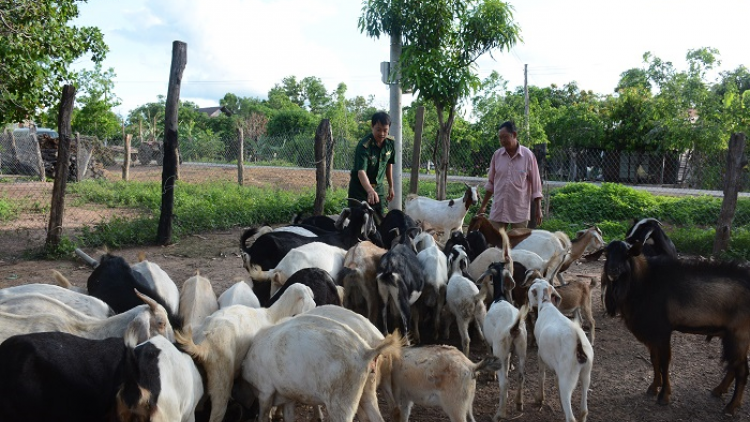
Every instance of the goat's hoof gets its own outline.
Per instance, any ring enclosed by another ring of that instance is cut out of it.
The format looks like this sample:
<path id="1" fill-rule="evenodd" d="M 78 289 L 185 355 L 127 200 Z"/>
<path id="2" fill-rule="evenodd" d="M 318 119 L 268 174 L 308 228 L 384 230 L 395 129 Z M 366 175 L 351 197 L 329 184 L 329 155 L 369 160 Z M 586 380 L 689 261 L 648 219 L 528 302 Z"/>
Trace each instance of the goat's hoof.
<path id="1" fill-rule="evenodd" d="M 737 410 L 737 406 L 732 405 L 731 401 L 723 410 L 723 413 L 728 416 L 735 416 Z"/>
<path id="2" fill-rule="evenodd" d="M 651 396 L 655 396 L 657 395 L 659 391 L 659 387 L 653 384 L 651 385 L 650 385 L 646 392 L 647 395 Z"/>
<path id="3" fill-rule="evenodd" d="M 660 397 L 657 399 L 657 403 L 660 405 L 669 405 L 670 403 L 670 397 L 665 395 L 664 397 Z"/>
<path id="4" fill-rule="evenodd" d="M 507 418 L 507 414 L 504 412 L 502 412 L 498 411 L 493 417 L 493 422 L 497 422 L 502 419 L 506 419 Z"/>
<path id="5" fill-rule="evenodd" d="M 721 387 L 717 387 L 712 390 L 711 391 L 711 395 L 714 397 L 720 397 L 727 392 L 726 391 L 726 390 L 719 388 Z"/>

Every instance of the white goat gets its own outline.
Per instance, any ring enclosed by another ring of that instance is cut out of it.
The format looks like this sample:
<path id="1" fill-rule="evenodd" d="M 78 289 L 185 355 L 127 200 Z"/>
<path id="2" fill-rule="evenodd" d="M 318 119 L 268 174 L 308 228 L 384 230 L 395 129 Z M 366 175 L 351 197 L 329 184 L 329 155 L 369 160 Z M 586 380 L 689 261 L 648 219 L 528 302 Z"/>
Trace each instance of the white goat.
<path id="1" fill-rule="evenodd" d="M 171 308 L 171 312 L 175 314 L 179 314 L 179 306 L 180 296 L 178 287 L 165 271 L 156 264 L 145 259 L 145 255 L 142 251 L 138 256 L 139 262 L 131 266 L 132 270 L 141 274 L 149 284 L 164 300 L 167 306 Z"/>
<path id="2" fill-rule="evenodd" d="M 528 307 L 524 306 L 520 311 L 507 300 L 499 300 L 492 303 L 485 319 L 484 330 L 487 340 L 491 345 L 493 355 L 499 358 L 501 362 L 501 368 L 496 371 L 499 388 L 499 406 L 493 420 L 503 419 L 507 417 L 508 375 L 510 365 L 511 351 L 518 357 L 518 386 L 515 398 L 517 411 L 523 411 L 523 392 L 525 381 L 525 366 L 527 343 L 527 334 L 525 322 Z"/>
<path id="3" fill-rule="evenodd" d="M 336 305 L 323 305 L 315 308 L 297 317 L 304 318 L 309 315 L 325 317 L 346 325 L 362 337 L 369 346 L 374 348 L 383 341 L 384 335 L 366 317 Z M 375 370 L 370 373 L 364 387 L 357 412 L 358 417 L 360 421 L 382 422 L 383 419 L 378 407 L 376 389 L 385 375 L 384 370 L 389 370 L 390 365 L 383 364 L 386 359 L 390 361 L 395 358 L 391 354 L 385 353 L 377 359 Z"/>
<path id="4" fill-rule="evenodd" d="M 261 306 L 258 298 L 248 283 L 242 280 L 240 280 L 230 287 L 221 294 L 218 299 L 218 304 L 220 309 L 235 305 L 242 305 L 254 308 L 260 308 Z M 252 281 L 248 282 L 252 284 Z"/>
<path id="5" fill-rule="evenodd" d="M 183 330 L 190 329 L 200 326 L 204 320 L 218 309 L 218 304 L 217 299 L 212 287 L 210 280 L 200 275 L 199 271 L 196 271 L 196 275 L 191 277 L 183 283 L 180 293 L 179 315 L 183 318 L 184 323 Z"/>
<path id="6" fill-rule="evenodd" d="M 468 258 L 462 246 L 458 245 L 453 247 L 449 259 L 452 269 L 451 276 L 448 282 L 446 297 L 447 308 L 455 319 L 462 342 L 462 349 L 465 355 L 468 356 L 470 342 L 469 325 L 473 320 L 480 338 L 484 342 L 484 336 L 482 329 L 486 312 L 484 301 L 488 290 L 483 286 L 481 290 L 477 288 L 475 283 L 462 274 L 468 266 Z M 445 324 L 445 337 L 448 337 L 452 318 L 448 317 Z"/>
<path id="7" fill-rule="evenodd" d="M 498 357 L 489 357 L 476 364 L 471 361 L 453 346 L 433 345 L 416 348 L 410 347 L 402 348 L 400 358 L 383 361 L 383 388 L 384 394 L 392 409 L 392 421 L 408 422 L 412 404 L 435 407 L 440 406 L 453 422 L 466 422 L 468 417 L 470 421 L 474 422 L 473 403 L 476 387 L 477 373 L 481 371 L 496 371 L 501 367 Z"/>
<path id="8" fill-rule="evenodd" d="M 378 314 L 380 307 L 380 298 L 376 278 L 378 265 L 381 257 L 388 251 L 368 241 L 363 241 L 350 248 L 345 257 L 343 267 L 339 274 L 338 283 L 344 287 L 344 298 L 342 302 L 345 307 L 359 312 L 366 316 L 372 324 L 377 324 Z M 360 311 L 362 301 L 366 306 L 366 311 Z"/>
<path id="9" fill-rule="evenodd" d="M 454 199 L 438 201 L 433 199 L 412 194 L 407 196 L 404 212 L 415 220 L 423 223 L 436 230 L 442 232 L 442 242 L 445 243 L 450 237 L 451 232 L 455 230 L 462 230 L 464 219 L 470 207 L 474 204 L 478 202 L 477 187 L 466 184 L 466 189 L 463 197 Z"/>
<path id="10" fill-rule="evenodd" d="M 535 337 L 538 345 L 539 385 L 537 401 L 541 405 L 544 401 L 544 390 L 545 368 L 550 367 L 557 375 L 561 404 L 564 410 L 566 422 L 577 421 L 572 411 L 571 402 L 572 393 L 580 377 L 581 383 L 581 420 L 585 422 L 588 414 L 587 398 L 594 355 L 592 347 L 577 321 L 571 321 L 556 308 L 561 299 L 553 286 L 543 279 L 537 278 L 528 291 L 530 306 L 538 308 L 538 315 L 534 330 Z"/>
<path id="11" fill-rule="evenodd" d="M 271 291 L 271 296 L 282 286 L 291 275 L 300 270 L 306 268 L 319 268 L 328 272 L 335 280 L 342 267 L 346 253 L 344 249 L 321 242 L 313 242 L 298 247 L 291 250 L 284 256 L 276 267 L 268 271 L 262 271 L 256 266 L 251 266 L 248 271 L 252 280 L 263 281 L 272 280 Z"/>
<path id="12" fill-rule="evenodd" d="M 104 319 L 94 318 L 84 314 L 57 300 L 43 295 L 35 294 L 27 295 L 29 301 L 28 305 L 17 305 L 21 308 L 35 309 L 34 315 L 20 315 L 0 312 L 0 343 L 13 335 L 49 331 L 57 331 L 64 332 L 90 339 L 104 339 L 110 337 L 122 337 L 128 325 L 136 319 L 141 321 L 140 327 L 148 327 L 149 333 L 142 334 L 142 338 L 148 338 L 153 335 L 161 334 L 170 339 L 174 339 L 174 334 L 167 316 L 166 310 L 152 299 L 135 291 L 137 295 L 146 303 L 123 313 Z"/>
<path id="13" fill-rule="evenodd" d="M 237 305 L 221 309 L 208 317 L 194 335 L 189 330 L 184 333 L 176 332 L 176 339 L 183 349 L 203 365 L 206 372 L 208 394 L 212 399 L 210 422 L 219 422 L 223 420 L 234 380 L 239 373 L 241 364 L 256 334 L 260 329 L 274 324 L 284 318 L 305 312 L 315 307 L 312 290 L 307 286 L 300 284 L 293 284 L 271 308 L 253 308 Z"/>
<path id="14" fill-rule="evenodd" d="M 30 294 L 40 294 L 57 300 L 89 316 L 101 319 L 114 315 L 114 311 L 104 302 L 100 299 L 73 291 L 63 287 L 47 284 L 28 284 L 0 289 L 0 303 L 4 302 L 14 297 Z"/>
<path id="15" fill-rule="evenodd" d="M 440 320 L 446 299 L 446 293 L 448 280 L 449 279 L 447 257 L 438 247 L 431 234 L 423 232 L 416 236 L 413 242 L 418 251 L 417 258 L 423 271 L 425 284 L 425 290 L 423 290 L 420 301 L 416 303 L 434 310 L 434 338 L 437 339 L 439 334 Z M 418 318 L 419 312 L 411 312 L 415 327 L 414 332 L 418 333 Z"/>
<path id="16" fill-rule="evenodd" d="M 549 264 L 551 268 L 557 267 L 558 262 L 562 262 L 566 260 L 568 252 L 570 251 L 571 243 L 567 235 L 563 231 L 551 232 L 544 230 L 533 230 L 531 235 L 516 245 L 513 250 L 519 249 L 532 251 L 542 258 L 543 261 Z M 564 285 L 564 278 L 558 271 L 557 276 L 560 283 Z"/>
<path id="17" fill-rule="evenodd" d="M 330 422 L 352 422 L 369 375 L 375 368 L 378 356 L 384 353 L 396 353 L 400 348 L 402 340 L 398 333 L 390 334 L 373 348 L 358 334 L 346 325 L 329 318 L 305 314 L 303 318 L 291 318 L 274 326 L 261 330 L 255 337 L 242 365 L 242 378 L 251 384 L 258 398 L 259 406 L 259 421 L 270 422 L 270 410 L 273 405 L 284 405 L 284 421 L 294 421 L 294 406 L 296 402 L 314 405 L 326 405 Z"/>

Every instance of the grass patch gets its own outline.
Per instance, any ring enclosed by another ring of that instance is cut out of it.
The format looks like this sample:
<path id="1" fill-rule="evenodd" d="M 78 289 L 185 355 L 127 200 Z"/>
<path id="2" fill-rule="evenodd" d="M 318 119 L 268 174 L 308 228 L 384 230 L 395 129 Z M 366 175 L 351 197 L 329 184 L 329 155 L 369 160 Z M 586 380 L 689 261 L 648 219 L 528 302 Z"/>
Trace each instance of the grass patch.
<path id="1" fill-rule="evenodd" d="M 12 203 L 4 199 L 0 199 L 0 221 L 4 222 L 11 221 L 17 218 L 17 207 Z"/>

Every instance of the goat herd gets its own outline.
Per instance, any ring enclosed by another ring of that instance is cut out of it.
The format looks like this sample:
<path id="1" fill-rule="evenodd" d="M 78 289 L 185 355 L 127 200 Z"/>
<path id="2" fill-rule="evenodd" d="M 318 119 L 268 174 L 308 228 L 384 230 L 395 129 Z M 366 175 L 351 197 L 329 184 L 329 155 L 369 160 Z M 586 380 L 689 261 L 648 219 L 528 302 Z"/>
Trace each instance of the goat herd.
<path id="1" fill-rule="evenodd" d="M 587 397 L 594 358 L 595 323 L 591 308 L 591 282 L 563 277 L 566 269 L 585 254 L 607 254 L 601 278 L 602 301 L 609 316 L 619 315 L 636 338 L 648 347 L 655 376 L 647 391 L 664 404 L 670 402 L 670 339 L 672 330 L 721 338 L 728 370 L 713 395 L 726 393 L 734 379 L 734 395 L 723 411 L 736 414 L 748 376 L 747 356 L 750 339 L 750 270 L 741 264 L 678 258 L 675 248 L 655 219 L 647 218 L 632 225 L 624 240 L 604 243 L 598 228 L 591 227 L 570 240 L 564 233 L 525 229 L 497 230 L 481 215 L 473 216 L 465 237 L 461 227 L 470 206 L 477 201 L 476 188 L 468 186 L 463 198 L 441 201 L 409 196 L 404 212 L 394 210 L 381 217 L 366 202 L 355 202 L 335 219 L 314 217 L 280 228 L 260 227 L 247 230 L 240 236 L 243 264 L 253 281 L 236 283 L 217 298 L 209 280 L 197 273 L 178 287 L 160 267 L 142 257 L 132 266 L 121 257 L 105 254 L 98 261 L 85 257 L 94 268 L 84 293 L 55 271 L 56 284 L 30 284 L 0 289 L 0 421 L 224 421 L 228 407 L 257 410 L 258 420 L 267 421 L 279 411 L 286 421 L 294 421 L 296 403 L 314 405 L 320 419 L 324 405 L 329 421 L 383 421 L 376 396 L 378 388 L 390 408 L 392 420 L 407 421 L 413 404 L 441 407 L 453 422 L 473 420 L 472 408 L 478 371 L 495 372 L 499 387 L 499 404 L 494 419 L 508 418 L 509 371 L 516 371 L 515 408 L 523 410 L 527 343 L 536 344 L 540 373 L 536 402 L 543 402 L 545 369 L 554 370 L 566 421 L 575 421 L 570 400 L 577 383 L 581 381 L 580 421 L 588 418 Z M 468 359 L 473 322 L 479 339 L 489 344 L 492 354 L 475 364 Z M 461 340 L 461 350 L 446 345 L 408 346 L 446 340 L 455 324 Z M 517 365 L 511 368 L 511 355 L 516 355 Z"/>

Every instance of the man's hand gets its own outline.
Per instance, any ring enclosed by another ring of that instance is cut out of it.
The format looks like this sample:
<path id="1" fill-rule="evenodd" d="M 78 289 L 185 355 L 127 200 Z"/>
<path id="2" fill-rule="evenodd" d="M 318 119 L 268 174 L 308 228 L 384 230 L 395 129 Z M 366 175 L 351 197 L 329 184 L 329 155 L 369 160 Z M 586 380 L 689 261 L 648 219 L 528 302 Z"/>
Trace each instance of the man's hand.
<path id="1" fill-rule="evenodd" d="M 541 226 L 543 218 L 543 214 L 541 206 L 537 206 L 536 209 L 536 213 L 535 217 L 536 219 L 536 223 L 537 227 Z"/>
<path id="2" fill-rule="evenodd" d="M 378 194 L 373 190 L 374 191 L 369 192 L 367 196 L 367 201 L 370 205 L 374 205 L 380 202 L 380 199 Z"/>
<path id="3" fill-rule="evenodd" d="M 388 202 L 392 201 L 395 195 L 394 189 L 391 187 L 389 187 L 389 192 L 388 190 L 387 198 L 386 198 Z"/>

